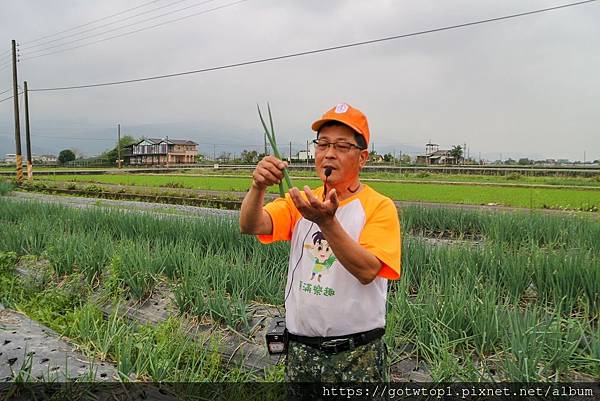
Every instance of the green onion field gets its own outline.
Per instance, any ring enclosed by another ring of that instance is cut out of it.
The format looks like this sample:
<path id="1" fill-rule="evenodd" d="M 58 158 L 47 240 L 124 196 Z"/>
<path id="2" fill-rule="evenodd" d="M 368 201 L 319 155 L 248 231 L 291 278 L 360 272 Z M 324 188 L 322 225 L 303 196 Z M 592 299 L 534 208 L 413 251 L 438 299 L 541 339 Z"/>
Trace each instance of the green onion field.
<path id="1" fill-rule="evenodd" d="M 2 196 L 0 208 L 0 303 L 24 312 L 72 339 L 88 352 L 116 364 L 123 378 L 145 378 L 157 381 L 205 381 L 284 380 L 280 364 L 259 374 L 219 359 L 215 346 L 208 337 L 202 345 L 188 340 L 181 325 L 182 319 L 191 319 L 245 333 L 257 305 L 282 306 L 289 244 L 260 245 L 254 237 L 240 235 L 237 219 L 231 217 L 192 219 L 102 210 L 80 210 L 54 205 L 16 202 Z M 589 218 L 531 212 L 495 213 L 411 207 L 401 210 L 403 261 L 401 280 L 389 283 L 386 339 L 392 364 L 409 357 L 425 362 L 434 381 L 460 380 L 561 381 L 600 378 L 600 220 Z M 172 293 L 177 312 L 165 323 L 157 326 L 131 325 L 116 313 L 104 319 L 92 294 L 114 304 L 128 300 L 143 300 L 161 287 Z M 15 265 L 38 269 L 43 273 L 32 278 L 16 274 Z M 216 186 L 241 188 L 247 180 L 211 180 Z M 119 181 L 123 177 L 101 176 Z"/>

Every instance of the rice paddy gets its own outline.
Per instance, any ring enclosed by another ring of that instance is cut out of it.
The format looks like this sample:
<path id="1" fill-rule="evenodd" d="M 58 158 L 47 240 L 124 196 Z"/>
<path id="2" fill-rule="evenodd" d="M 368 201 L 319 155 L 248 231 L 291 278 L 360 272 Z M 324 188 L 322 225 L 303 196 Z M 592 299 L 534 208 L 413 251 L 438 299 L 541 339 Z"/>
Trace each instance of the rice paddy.
<path id="1" fill-rule="evenodd" d="M 426 182 L 425 183 L 373 181 L 366 184 L 394 200 L 479 205 L 490 204 L 524 208 L 596 211 L 600 210 L 600 190 L 590 187 L 586 189 L 574 187 L 568 188 L 536 187 L 508 187 L 499 185 L 457 185 L 450 183 Z M 186 188 L 190 189 L 246 192 L 252 179 L 237 176 L 227 177 L 176 175 L 108 174 L 106 175 L 72 175 L 44 176 L 43 180 L 49 181 L 114 184 L 130 186 L 162 187 L 169 188 Z M 311 177 L 297 177 L 294 184 L 300 188 L 306 185 L 314 187 L 322 184 L 319 180 Z M 277 194 L 277 188 L 273 187 L 270 191 Z"/>
<path id="2" fill-rule="evenodd" d="M 600 244 L 600 221 L 584 217 L 522 213 L 489 213 L 458 210 L 409 207 L 401 211 L 403 239 L 403 270 L 401 280 L 390 283 L 386 338 L 393 363 L 411 356 L 425 362 L 434 381 L 458 380 L 563 381 L 600 377 Z M 247 332 L 256 304 L 282 305 L 288 257 L 288 243 L 261 245 L 254 237 L 240 235 L 237 219 L 212 217 L 203 219 L 167 218 L 109 210 L 77 210 L 55 205 L 16 202 L 0 197 L 0 267 L 34 256 L 49 261 L 49 287 L 77 282 L 73 291 L 50 312 L 36 312 L 41 320 L 55 322 L 55 328 L 99 354 L 106 354 L 115 360 L 124 378 L 133 374 L 158 380 L 210 380 L 220 377 L 249 378 L 237 370 L 223 375 L 218 363 L 210 363 L 213 354 L 184 341 L 161 345 L 154 355 L 146 355 L 147 350 L 130 351 L 134 344 L 158 344 L 169 332 L 178 333 L 178 324 L 171 322 L 152 331 L 152 342 L 143 343 L 145 329 L 129 327 L 115 315 L 104 321 L 81 288 L 98 288 L 113 302 L 144 299 L 161 285 L 171 289 L 179 316 L 212 322 L 242 333 Z M 0 269 L 1 302 L 7 305 L 21 303 L 23 309 L 29 309 L 16 294 L 25 284 L 16 282 L 8 266 Z M 465 240 L 451 245 L 426 241 L 423 237 Z M 66 317 L 58 312 L 62 306 L 73 312 Z M 177 375 L 167 374 L 168 367 L 178 366 Z M 191 361 L 206 361 L 206 371 Z M 270 379 L 282 380 L 280 373 Z M 142 364 L 150 359 L 152 366 Z M 173 362 L 177 354 L 183 358 Z"/>

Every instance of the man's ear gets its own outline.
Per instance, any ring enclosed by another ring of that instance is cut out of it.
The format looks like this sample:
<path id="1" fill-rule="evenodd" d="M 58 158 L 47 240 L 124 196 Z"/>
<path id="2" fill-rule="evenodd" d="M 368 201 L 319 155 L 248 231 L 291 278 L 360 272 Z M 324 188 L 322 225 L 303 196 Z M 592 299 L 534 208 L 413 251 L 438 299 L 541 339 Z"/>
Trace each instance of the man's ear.
<path id="1" fill-rule="evenodd" d="M 362 150 L 361 151 L 359 157 L 359 164 L 361 170 L 366 164 L 368 160 L 369 154 L 368 150 L 364 149 Z"/>

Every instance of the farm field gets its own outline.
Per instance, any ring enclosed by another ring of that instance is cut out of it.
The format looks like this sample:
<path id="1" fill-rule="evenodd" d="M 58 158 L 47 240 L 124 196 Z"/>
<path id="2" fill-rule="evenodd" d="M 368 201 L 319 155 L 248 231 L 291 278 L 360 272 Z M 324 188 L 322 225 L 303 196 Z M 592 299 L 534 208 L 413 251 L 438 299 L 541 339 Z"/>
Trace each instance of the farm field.
<path id="1" fill-rule="evenodd" d="M 597 174 L 589 176 L 549 175 L 535 175 L 525 168 L 519 173 L 496 172 L 495 174 L 468 174 L 452 173 L 450 167 L 447 172 L 435 172 L 404 170 L 393 172 L 365 170 L 360 174 L 363 179 L 377 179 L 395 181 L 439 181 L 473 183 L 493 183 L 513 185 L 542 185 L 565 186 L 581 186 L 600 187 L 600 169 Z M 172 169 L 172 174 L 223 175 L 242 177 L 249 177 L 252 171 L 249 167 L 234 169 L 226 167 L 217 169 L 212 167 L 204 166 L 205 167 Z M 120 171 L 116 168 L 98 167 L 47 167 L 34 167 L 34 172 L 43 172 L 54 171 L 67 172 L 104 170 L 116 175 Z M 291 169 L 291 175 L 303 177 L 316 177 L 313 170 L 306 171 L 303 166 L 295 165 Z M 13 172 L 15 167 L 0 167 L 1 172 Z"/>
<path id="2" fill-rule="evenodd" d="M 148 378 L 156 381 L 255 380 L 257 373 L 223 363 L 211 347 L 201 347 L 187 339 L 181 327 L 182 320 L 195 321 L 248 335 L 253 316 L 258 307 L 282 307 L 288 252 L 287 244 L 260 245 L 254 237 L 240 235 L 236 218 L 225 217 L 193 219 L 134 214 L 116 210 L 80 210 L 54 205 L 18 202 L 0 196 L 0 267 L 0 303 L 24 312 L 70 338 L 93 355 L 116 363 L 122 377 Z M 386 341 L 391 351 L 391 365 L 408 360 L 424 361 L 429 376 L 436 381 L 456 380 L 565 381 L 598 380 L 600 376 L 600 242 L 600 222 L 583 217 L 546 215 L 535 213 L 492 213 L 411 207 L 401 210 L 403 238 L 403 273 L 400 281 L 389 283 Z M 174 315 L 165 323 L 155 327 L 130 325 L 117 312 L 104 319 L 98 305 L 100 301 L 111 303 L 139 301 L 166 290 L 173 295 Z M 16 264 L 33 266 L 44 273 L 34 280 L 15 274 Z M 259 374 L 262 380 L 282 381 L 281 364 Z M 139 362 L 148 358 L 159 363 L 153 366 Z"/>
<path id="3" fill-rule="evenodd" d="M 539 176 L 531 175 L 526 171 L 523 173 L 514 173 L 493 175 L 471 174 L 462 174 L 423 172 L 400 172 L 370 171 L 361 171 L 361 179 L 370 179 L 396 181 L 439 181 L 473 183 L 492 183 L 514 185 L 542 185 L 565 186 L 583 186 L 600 187 L 600 172 L 596 175 L 590 177 L 566 176 Z M 243 170 L 204 168 L 197 169 L 189 169 L 180 171 L 184 174 L 250 176 L 251 170 Z M 301 177 L 315 177 L 314 171 L 291 169 L 291 175 Z"/>
<path id="4" fill-rule="evenodd" d="M 600 207 L 600 190 L 588 190 L 572 188 L 534 188 L 445 184 L 433 183 L 409 183 L 372 181 L 366 183 L 378 191 L 395 200 L 482 205 L 493 204 L 513 207 L 597 211 Z M 174 187 L 224 191 L 247 191 L 251 178 L 172 175 L 143 175 L 139 174 L 121 175 L 113 174 L 109 175 L 79 175 L 45 176 L 42 180 L 68 182 L 107 183 L 131 186 Z M 315 187 L 322 184 L 317 178 L 295 178 L 294 185 L 301 187 L 305 185 Z M 273 194 L 278 190 L 272 188 Z"/>

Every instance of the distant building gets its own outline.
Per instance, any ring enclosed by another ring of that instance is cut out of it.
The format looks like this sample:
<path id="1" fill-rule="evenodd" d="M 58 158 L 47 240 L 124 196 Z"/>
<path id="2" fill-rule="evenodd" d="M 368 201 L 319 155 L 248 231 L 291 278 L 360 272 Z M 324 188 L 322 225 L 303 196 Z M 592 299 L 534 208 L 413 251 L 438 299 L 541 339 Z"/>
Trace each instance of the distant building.
<path id="1" fill-rule="evenodd" d="M 376 163 L 380 163 L 384 162 L 384 158 L 382 155 L 378 154 L 371 154 L 369 157 L 369 161 L 372 162 Z"/>
<path id="2" fill-rule="evenodd" d="M 451 150 L 440 150 L 438 144 L 432 143 L 431 142 L 426 144 L 425 150 L 425 154 L 416 156 L 416 163 L 419 164 L 437 165 L 444 164 L 457 164 L 457 160 L 450 154 Z"/>
<path id="3" fill-rule="evenodd" d="M 297 154 L 295 159 L 300 161 L 313 160 L 315 159 L 315 147 L 314 143 L 309 143 L 309 145 L 306 150 L 300 150 Z"/>
<path id="4" fill-rule="evenodd" d="M 196 158 L 198 154 L 197 143 L 189 140 L 146 138 L 135 144 L 128 146 L 122 155 L 125 164 L 132 165 L 155 165 L 178 164 L 192 164 L 196 162 Z"/>
<path id="5" fill-rule="evenodd" d="M 58 159 L 57 160 L 57 156 L 51 155 L 40 155 L 32 154 L 32 162 L 35 164 L 56 164 Z M 16 154 L 6 154 L 3 162 L 8 164 L 12 164 L 16 163 Z M 26 164 L 27 160 L 27 155 L 22 155 L 23 164 Z"/>
<path id="6" fill-rule="evenodd" d="M 37 155 L 33 154 L 32 157 L 32 161 L 33 163 L 44 164 L 57 164 L 58 160 L 57 156 L 53 155 Z"/>

